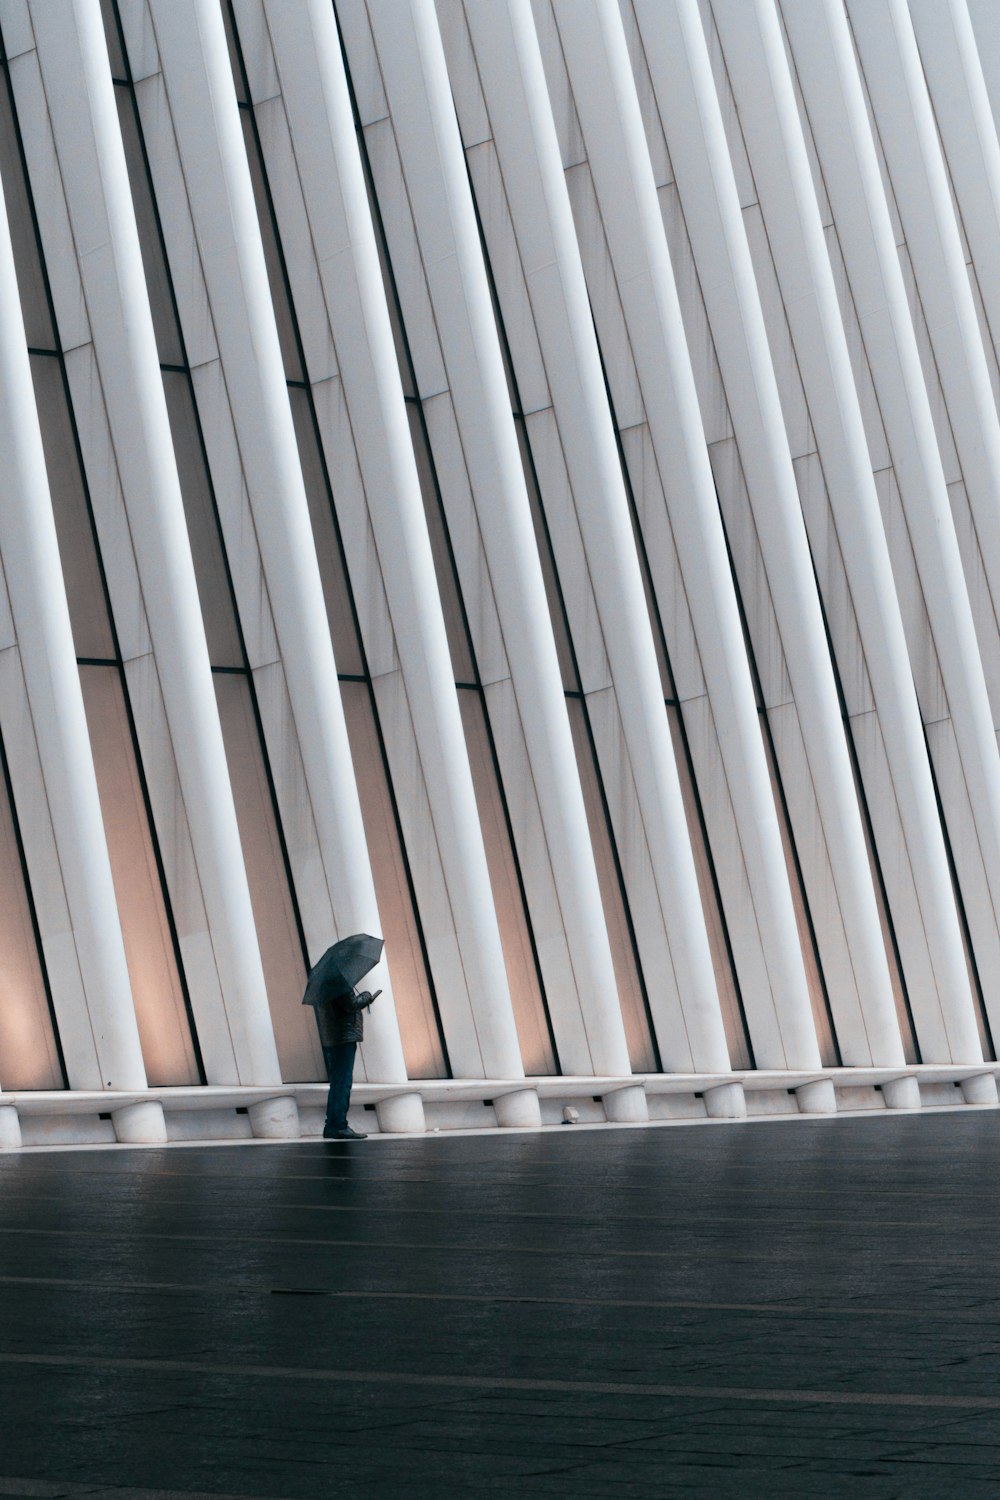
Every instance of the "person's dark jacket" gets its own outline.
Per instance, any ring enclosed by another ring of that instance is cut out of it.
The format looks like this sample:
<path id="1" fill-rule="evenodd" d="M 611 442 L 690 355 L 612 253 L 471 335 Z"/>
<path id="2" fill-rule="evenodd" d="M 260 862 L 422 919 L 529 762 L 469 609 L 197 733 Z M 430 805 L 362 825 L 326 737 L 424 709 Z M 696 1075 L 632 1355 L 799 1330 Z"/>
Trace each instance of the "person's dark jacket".
<path id="1" fill-rule="evenodd" d="M 363 1012 L 372 1002 L 372 995 L 367 991 L 359 993 L 352 991 L 327 997 L 315 1007 L 321 1043 L 324 1047 L 363 1041 Z"/>

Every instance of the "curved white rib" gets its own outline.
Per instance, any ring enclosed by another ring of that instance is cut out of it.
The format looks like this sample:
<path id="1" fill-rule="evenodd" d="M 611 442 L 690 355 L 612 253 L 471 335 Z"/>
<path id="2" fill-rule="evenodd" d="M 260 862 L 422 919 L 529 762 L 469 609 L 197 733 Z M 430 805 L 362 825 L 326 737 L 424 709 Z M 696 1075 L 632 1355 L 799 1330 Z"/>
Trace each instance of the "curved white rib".
<path id="1" fill-rule="evenodd" d="M 970 800 L 975 812 L 976 840 L 955 844 L 955 857 L 967 904 L 971 933 L 988 1003 L 1000 980 L 995 961 L 998 922 L 991 892 L 1000 891 L 1000 766 L 982 665 L 940 456 L 888 208 L 847 22 L 839 0 L 796 0 L 782 9 L 833 213 L 891 455 L 961 761 L 953 793 L 946 766 L 940 789 L 946 810 L 952 797 Z"/>
<path id="2" fill-rule="evenodd" d="M 431 0 L 371 0 L 369 11 L 416 227 L 491 580 L 565 932 L 575 993 L 550 993 L 550 1008 L 563 1067 L 579 1073 L 627 1074 L 630 1069 L 610 950 L 523 475 L 441 43 Z"/>
<path id="3" fill-rule="evenodd" d="M 856 388 L 786 57 L 773 0 L 712 0 L 736 99 L 831 503 L 892 778 L 931 963 L 927 984 L 907 983 L 922 1056 L 925 1060 L 979 1060 L 981 1052 L 966 964 L 920 716 Z"/>
<path id="4" fill-rule="evenodd" d="M 33 3 L 31 12 L 54 137 L 61 161 L 82 280 L 163 701 L 174 751 L 225 1009 L 194 991 L 191 996 L 210 1082 L 273 1083 L 280 1077 L 188 540 L 99 8 L 85 0 L 71 0 L 60 6 Z"/>
<path id="5" fill-rule="evenodd" d="M 931 98 L 993 342 L 995 359 L 1000 345 L 1000 146 L 984 70 L 984 57 L 980 55 L 967 0 L 910 0 L 910 13 Z M 996 48 L 984 47 L 985 57 L 991 57 Z M 995 17 L 996 6 L 989 5 Z"/>
<path id="6" fill-rule="evenodd" d="M 848 8 L 903 228 L 978 539 L 980 553 L 992 601 L 992 613 L 977 612 L 977 628 L 986 646 L 985 630 L 995 637 L 1000 606 L 1000 428 L 946 171 L 910 15 L 903 0 L 865 0 L 861 5 L 851 2 Z M 1000 724 L 1000 685 L 993 685 L 993 724 Z M 949 84 L 960 99 L 960 80 L 952 77 Z"/>
<path id="7" fill-rule="evenodd" d="M 202 262 L 288 689 L 336 929 L 330 939 L 356 931 L 380 931 L 379 918 L 292 420 L 221 14 L 212 0 L 150 0 L 150 9 Z M 387 1004 L 373 1008 L 363 1048 L 367 1075 L 385 1082 L 406 1078 L 394 1008 Z M 376 984 L 389 989 L 385 975 L 376 973 Z"/>
<path id="8" fill-rule="evenodd" d="M 452 934 L 470 1017 L 455 1014 L 461 994 L 458 982 L 437 986 L 451 1063 L 459 1075 L 519 1078 L 523 1072 L 452 670 L 362 169 L 332 8 L 322 0 L 293 5 L 263 1 L 281 84 L 317 262 L 360 465 L 433 824 L 432 836 L 444 870 L 449 908 L 440 924 Z"/>
<path id="9" fill-rule="evenodd" d="M 778 827 L 725 543 L 670 260 L 620 18 L 613 4 L 568 2 L 554 8 L 640 383 L 649 429 L 665 487 L 674 534 L 743 851 L 768 985 L 744 989 L 744 1002 L 755 1055 L 760 1067 L 816 1066 L 818 1051 Z"/>
<path id="10" fill-rule="evenodd" d="M 52 990 L 71 1087 L 127 1089 L 144 1088 L 146 1081 L 82 697 L 36 409 L 6 213 L 0 191 L 0 452 L 4 455 L 0 497 L 0 551 L 35 734 L 86 1007 L 79 1006 L 57 985 Z"/>
<path id="11" fill-rule="evenodd" d="M 564 587 L 585 597 L 591 588 L 617 702 L 616 744 L 604 774 L 624 784 L 627 813 L 623 820 L 647 844 L 661 929 L 665 929 L 677 985 L 668 987 L 649 963 L 648 991 L 662 1054 L 674 1070 L 727 1068 L 728 1054 L 706 929 L 628 506 L 550 104 L 528 0 L 507 0 L 507 4 L 465 6 L 523 267 L 570 482 L 567 498 L 579 527 L 584 549 L 557 560 Z M 634 907 L 642 907 L 642 891 L 630 891 Z M 642 928 L 636 926 L 641 954 Z"/>
<path id="12" fill-rule="evenodd" d="M 852 774 L 777 389 L 697 0 L 635 0 L 635 7 L 674 167 L 733 421 L 808 761 L 853 970 L 851 980 L 830 992 L 843 1059 L 902 1058 L 901 1042 Z"/>

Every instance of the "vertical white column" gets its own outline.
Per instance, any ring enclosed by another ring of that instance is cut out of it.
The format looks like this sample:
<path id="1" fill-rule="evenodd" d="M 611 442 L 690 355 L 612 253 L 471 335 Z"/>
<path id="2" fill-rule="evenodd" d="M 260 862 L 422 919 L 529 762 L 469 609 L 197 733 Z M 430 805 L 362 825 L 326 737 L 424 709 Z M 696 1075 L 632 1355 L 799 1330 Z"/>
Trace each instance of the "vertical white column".
<path id="1" fill-rule="evenodd" d="M 210 1082 L 277 1083 L 279 1072 L 177 476 L 99 7 L 88 0 L 58 0 L 30 6 L 54 139 L 61 163 L 83 286 L 163 700 L 173 744 L 225 1006 L 224 1014 L 192 997 Z"/>
<path id="2" fill-rule="evenodd" d="M 523 1071 L 445 631 L 360 156 L 332 7 L 323 0 L 265 0 L 264 6 L 322 286 L 360 467 L 433 825 L 428 831 L 440 855 L 458 959 L 469 998 L 474 1045 L 465 1040 L 467 1028 L 448 1028 L 452 997 L 442 994 L 440 1003 L 453 1067 L 458 1074 L 518 1078 Z"/>
<path id="3" fill-rule="evenodd" d="M 976 846 L 954 851 L 965 895 L 975 891 L 976 901 L 967 905 L 973 942 L 989 1008 L 1000 974 L 986 956 L 995 951 L 997 924 L 995 892 L 1000 891 L 1000 766 L 983 669 L 943 469 L 892 226 L 848 25 L 840 0 L 794 0 L 783 12 L 872 374 L 950 712 L 960 762 L 958 795 L 969 798 L 975 816 Z M 939 777 L 946 809 L 952 796 L 947 782 Z"/>
<path id="4" fill-rule="evenodd" d="M 554 8 L 639 381 L 654 452 L 665 482 L 665 494 L 734 811 L 770 990 L 757 985 L 743 995 L 756 1060 L 761 1067 L 816 1066 L 818 1050 L 778 826 L 738 610 L 673 272 L 621 21 L 613 5 L 560 3 Z"/>
<path id="5" fill-rule="evenodd" d="M 968 0 L 910 0 L 910 13 L 933 106 L 987 318 L 995 341 L 1000 337 L 1000 146 L 984 66 L 989 59 L 995 75 L 1000 68 L 1000 31 L 994 36 L 985 31 L 981 55 Z M 1000 18 L 1000 11 L 990 3 L 987 8 L 994 25 Z M 977 15 L 983 14 L 983 6 L 975 5 Z"/>
<path id="6" fill-rule="evenodd" d="M 660 114 L 663 121 L 734 426 L 820 816 L 853 969 L 852 983 L 830 994 L 844 1062 L 902 1061 L 901 1041 L 852 773 L 773 368 L 697 0 L 634 0 Z"/>
<path id="7" fill-rule="evenodd" d="M 990 108 L 995 122 L 1000 118 L 1000 12 L 991 0 L 966 0 L 969 18 L 972 24 L 973 34 L 980 66 L 987 91 Z"/>
<path id="8" fill-rule="evenodd" d="M 987 619 L 977 618 L 978 628 L 995 634 L 1000 590 L 1000 427 L 945 164 L 911 19 L 904 0 L 867 0 L 861 5 L 851 2 L 847 7 L 891 180 L 950 422 L 992 602 Z M 928 39 L 936 70 L 947 59 L 947 27 L 936 25 Z M 947 83 L 953 99 L 961 98 L 963 79 L 951 70 Z M 939 0 L 938 21 L 950 10 L 948 0 Z M 1000 701 L 993 702 L 994 723 L 1000 722 Z M 981 113 L 980 127 L 991 124 Z"/>
<path id="9" fill-rule="evenodd" d="M 630 1069 L 611 956 L 527 496 L 440 37 L 431 0 L 371 0 L 369 12 L 404 171 L 411 188 L 411 204 L 501 626 L 528 757 L 538 798 L 577 994 L 549 994 L 564 1069 L 580 1073 L 627 1074 Z"/>
<path id="10" fill-rule="evenodd" d="M 648 845 L 654 887 L 676 977 L 676 993 L 649 977 L 649 1001 L 664 1052 L 679 1067 L 707 1071 L 727 1066 L 726 1039 L 663 696 L 631 522 L 567 190 L 529 0 L 499 0 L 495 3 L 465 7 L 537 332 L 570 480 L 570 496 L 584 546 L 576 564 L 585 577 L 563 576 L 564 588 L 585 592 L 590 584 L 618 705 L 618 775 L 634 786 L 634 804 Z M 780 1041 L 774 1051 L 783 1063 L 800 1048 L 809 1066 L 820 1061 L 808 1009 L 797 1018 L 806 1025 L 788 1048 Z"/>
<path id="11" fill-rule="evenodd" d="M 316 874 L 329 888 L 337 936 L 381 928 L 301 471 L 221 14 L 213 0 L 152 0 L 149 5 L 229 395 L 311 806 L 319 837 L 322 867 Z M 406 1079 L 396 1014 L 389 1002 L 372 1008 L 363 1053 L 368 1076 L 384 1082 Z M 391 989 L 383 970 L 373 976 L 376 986 Z"/>
<path id="12" fill-rule="evenodd" d="M 860 408 L 792 84 L 773 0 L 712 0 L 725 54 L 816 438 L 870 678 L 931 961 L 931 986 L 907 986 L 924 1060 L 978 1061 L 981 1051 L 951 881 L 901 617 Z"/>
<path id="13" fill-rule="evenodd" d="M 78 674 L 25 339 L 6 212 L 0 194 L 0 453 L 4 454 L 0 499 L 0 550 L 70 920 L 87 1013 L 64 1015 L 69 1001 L 57 988 L 52 995 L 57 1016 L 75 1045 L 64 1048 L 70 1087 L 143 1088 L 146 1081 Z"/>

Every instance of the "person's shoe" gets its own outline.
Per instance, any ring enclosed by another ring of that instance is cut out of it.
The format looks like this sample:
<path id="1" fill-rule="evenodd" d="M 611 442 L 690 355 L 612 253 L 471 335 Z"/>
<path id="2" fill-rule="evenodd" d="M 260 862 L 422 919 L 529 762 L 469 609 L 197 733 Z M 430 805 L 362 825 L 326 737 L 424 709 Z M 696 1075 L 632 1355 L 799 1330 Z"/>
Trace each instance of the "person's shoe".
<path id="1" fill-rule="evenodd" d="M 353 1130 L 349 1125 L 342 1128 L 336 1128 L 325 1126 L 323 1132 L 323 1139 L 367 1139 L 367 1134 Z"/>

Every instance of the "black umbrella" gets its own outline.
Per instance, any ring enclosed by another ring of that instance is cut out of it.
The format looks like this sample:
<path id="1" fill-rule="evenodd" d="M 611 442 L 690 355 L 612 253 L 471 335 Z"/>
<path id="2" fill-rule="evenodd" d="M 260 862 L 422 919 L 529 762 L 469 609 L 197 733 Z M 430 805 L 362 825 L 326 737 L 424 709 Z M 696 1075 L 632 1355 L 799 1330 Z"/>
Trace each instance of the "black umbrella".
<path id="1" fill-rule="evenodd" d="M 366 934 L 355 934 L 337 942 L 325 952 L 310 973 L 302 1003 L 315 1006 L 322 1003 L 329 997 L 350 991 L 379 961 L 384 945 L 383 939 Z"/>

